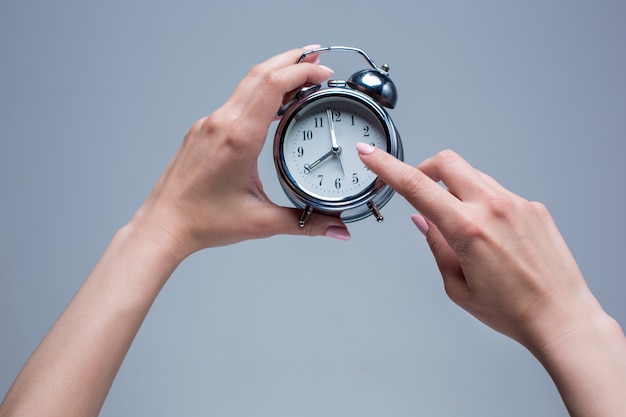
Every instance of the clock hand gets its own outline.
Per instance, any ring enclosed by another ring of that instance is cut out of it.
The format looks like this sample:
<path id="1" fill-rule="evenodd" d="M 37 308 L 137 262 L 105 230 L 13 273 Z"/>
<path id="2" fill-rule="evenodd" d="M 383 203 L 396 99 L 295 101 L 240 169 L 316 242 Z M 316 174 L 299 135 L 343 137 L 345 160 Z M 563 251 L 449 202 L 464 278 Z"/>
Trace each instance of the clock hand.
<path id="1" fill-rule="evenodd" d="M 331 150 L 321 157 L 315 161 L 310 164 L 305 164 L 304 167 L 304 174 L 308 174 L 314 169 L 325 161 L 329 158 L 336 154 L 336 153 L 332 148 Z"/>
<path id="2" fill-rule="evenodd" d="M 332 111 L 329 107 L 326 110 L 330 132 L 332 145 L 332 152 L 336 155 L 342 171 L 342 172 L 345 177 L 345 171 L 344 171 L 340 156 L 341 150 L 342 150 L 338 143 L 334 127 L 334 124 L 332 115 Z"/>
<path id="3" fill-rule="evenodd" d="M 332 114 L 332 110 L 328 107 L 326 110 L 328 121 L 330 131 L 332 146 L 333 151 L 337 152 L 336 153 L 340 152 L 340 148 L 338 144 L 335 132 Z"/>

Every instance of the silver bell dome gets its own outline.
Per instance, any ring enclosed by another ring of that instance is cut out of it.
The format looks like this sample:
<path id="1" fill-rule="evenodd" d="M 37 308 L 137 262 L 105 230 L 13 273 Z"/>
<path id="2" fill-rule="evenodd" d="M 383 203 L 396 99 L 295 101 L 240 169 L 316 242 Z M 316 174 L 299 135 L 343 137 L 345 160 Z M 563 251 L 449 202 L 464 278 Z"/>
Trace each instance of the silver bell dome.
<path id="1" fill-rule="evenodd" d="M 397 90 L 394 84 L 386 72 L 378 69 L 364 69 L 352 75 L 346 82 L 349 86 L 370 96 L 384 106 L 393 109 L 397 102 Z"/>

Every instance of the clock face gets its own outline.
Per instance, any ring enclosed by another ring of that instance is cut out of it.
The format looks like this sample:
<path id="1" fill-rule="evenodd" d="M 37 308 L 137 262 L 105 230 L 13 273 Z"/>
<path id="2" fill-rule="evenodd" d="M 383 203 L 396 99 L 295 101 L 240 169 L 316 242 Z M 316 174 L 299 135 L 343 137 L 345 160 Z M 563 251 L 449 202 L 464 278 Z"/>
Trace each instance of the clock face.
<path id="1" fill-rule="evenodd" d="M 280 145 L 286 175 L 293 186 L 316 199 L 338 203 L 355 199 L 366 193 L 374 186 L 377 176 L 361 162 L 355 147 L 358 142 L 365 142 L 388 151 L 389 141 L 387 132 L 377 113 L 364 103 L 353 98 L 339 95 L 329 95 L 316 99 L 303 108 L 291 115 Z"/>

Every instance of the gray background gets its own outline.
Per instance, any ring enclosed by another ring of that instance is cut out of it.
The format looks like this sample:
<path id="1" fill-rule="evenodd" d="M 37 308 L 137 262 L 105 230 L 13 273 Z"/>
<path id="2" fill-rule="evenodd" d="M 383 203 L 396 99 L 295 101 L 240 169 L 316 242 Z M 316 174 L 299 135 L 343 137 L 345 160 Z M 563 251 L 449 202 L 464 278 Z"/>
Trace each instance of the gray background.
<path id="1" fill-rule="evenodd" d="M 313 43 L 364 48 L 378 64 L 388 62 L 401 98 L 391 114 L 402 133 L 408 163 L 416 164 L 444 148 L 452 148 L 517 193 L 548 205 L 595 294 L 608 312 L 626 326 L 623 267 L 624 252 L 626 91 L 626 6 L 620 1 L 416 2 L 405 0 L 344 2 L 276 0 L 272 2 L 209 1 L 149 2 L 111 0 L 104 2 L 0 1 L 0 390 L 3 396 L 21 367 L 96 262 L 114 232 L 132 216 L 176 150 L 190 123 L 221 105 L 252 65 L 284 50 Z M 152 309 L 114 383 L 101 415 L 326 416 L 563 416 L 567 414 L 548 375 L 526 350 L 475 320 L 447 299 L 426 243 L 408 219 L 414 210 L 397 195 L 383 210 L 386 220 L 380 225 L 370 218 L 350 226 L 354 239 L 347 243 L 321 238 L 274 237 L 194 254 L 176 271 Z M 261 156 L 260 169 L 268 193 L 278 202 L 286 204 L 275 175 L 268 145 Z M 357 55 L 322 56 L 342 79 L 365 66 Z"/>

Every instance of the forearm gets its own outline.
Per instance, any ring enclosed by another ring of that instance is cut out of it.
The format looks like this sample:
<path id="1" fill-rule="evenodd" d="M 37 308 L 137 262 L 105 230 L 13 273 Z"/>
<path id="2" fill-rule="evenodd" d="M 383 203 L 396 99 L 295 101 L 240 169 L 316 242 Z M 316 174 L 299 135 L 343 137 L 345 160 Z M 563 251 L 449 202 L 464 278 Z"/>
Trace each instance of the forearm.
<path id="1" fill-rule="evenodd" d="M 618 323 L 600 309 L 588 317 L 585 325 L 575 329 L 563 337 L 533 353 L 542 363 L 553 379 L 571 415 L 577 417 L 600 417 L 622 416 L 626 407 L 626 339 L 622 330 Z"/>
<path id="2" fill-rule="evenodd" d="M 92 272 L 26 364 L 0 407 L 0 416 L 20 416 L 24 415 L 51 416 L 97 416 L 120 366 L 136 334 L 158 293 L 178 264 L 182 260 L 164 245 L 160 245 L 146 236 L 145 232 L 131 224 L 118 231 Z"/>

